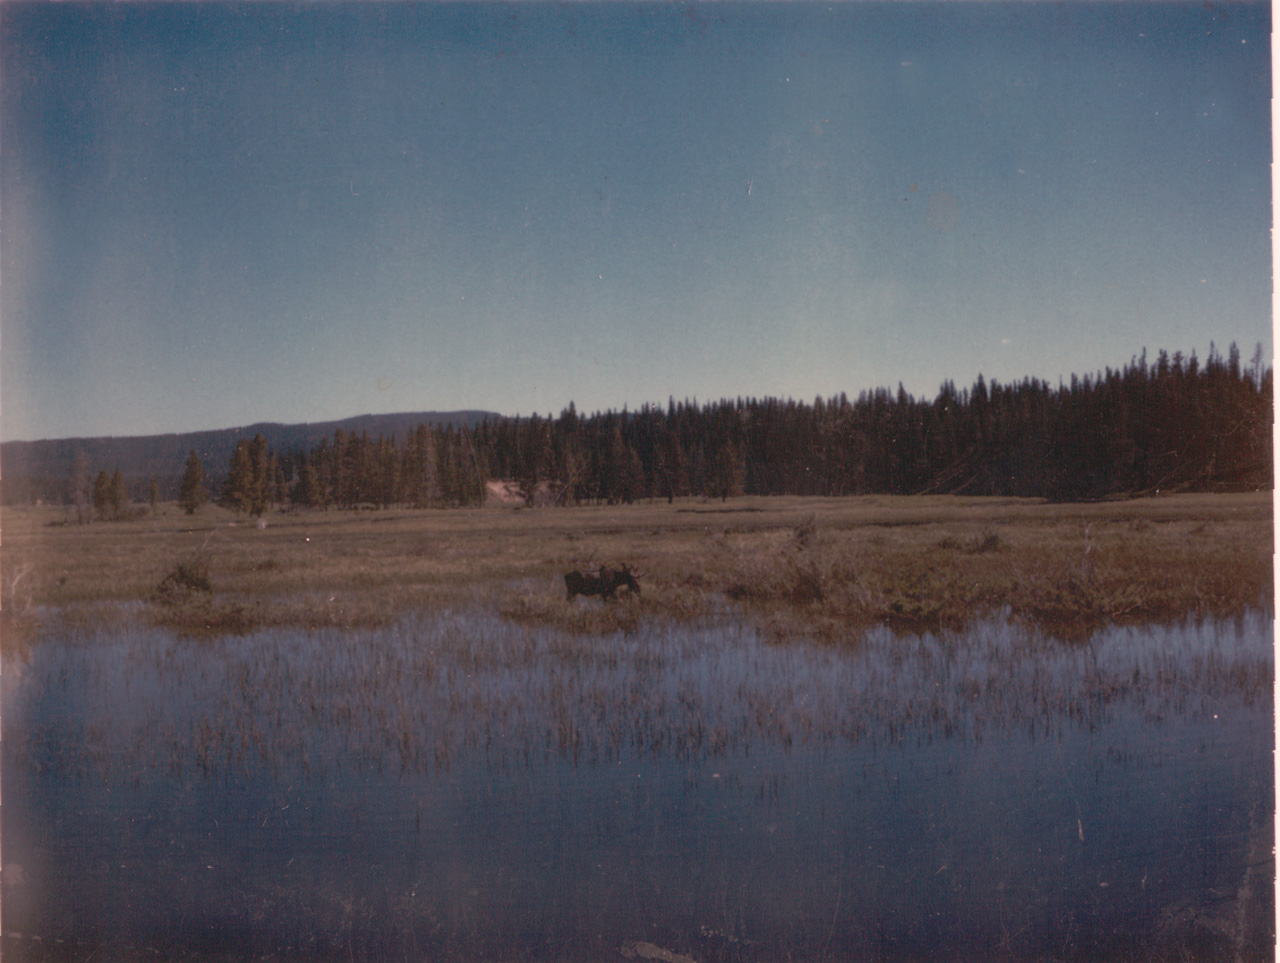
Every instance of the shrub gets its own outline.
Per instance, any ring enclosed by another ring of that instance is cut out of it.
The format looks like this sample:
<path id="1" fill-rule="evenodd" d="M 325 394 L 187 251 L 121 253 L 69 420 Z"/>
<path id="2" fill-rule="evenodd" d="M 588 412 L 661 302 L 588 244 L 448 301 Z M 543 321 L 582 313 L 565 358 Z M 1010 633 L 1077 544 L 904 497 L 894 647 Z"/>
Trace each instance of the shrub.
<path id="1" fill-rule="evenodd" d="M 994 552 L 1000 550 L 1000 539 L 998 534 L 993 531 L 987 531 L 980 537 L 975 539 L 971 547 L 972 554 L 984 554 L 990 552 Z"/>
<path id="2" fill-rule="evenodd" d="M 209 580 L 209 559 L 204 553 L 199 553 L 178 563 L 159 583 L 153 593 L 154 600 L 164 604 L 172 604 L 185 600 L 194 592 L 212 592 L 212 586 Z"/>

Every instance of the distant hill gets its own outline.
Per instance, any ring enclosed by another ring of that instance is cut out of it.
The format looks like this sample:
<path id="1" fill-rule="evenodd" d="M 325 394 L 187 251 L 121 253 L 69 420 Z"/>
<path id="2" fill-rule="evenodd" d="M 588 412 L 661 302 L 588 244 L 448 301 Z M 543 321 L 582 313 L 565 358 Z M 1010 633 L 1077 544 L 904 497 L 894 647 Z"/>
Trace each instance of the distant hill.
<path id="1" fill-rule="evenodd" d="M 90 472 L 121 470 L 135 499 L 144 500 L 151 476 L 156 476 L 162 499 L 174 498 L 189 452 L 195 449 L 204 469 L 207 485 L 222 478 L 237 443 L 262 434 L 269 447 L 280 453 L 311 449 L 340 429 L 346 433 L 393 436 L 402 441 L 420 424 L 439 426 L 450 424 L 473 427 L 485 420 L 501 420 L 503 416 L 490 412 L 468 411 L 367 414 L 336 421 L 296 424 L 262 423 L 226 429 L 148 436 L 78 438 L 0 443 L 0 498 L 5 504 L 28 503 L 40 498 L 49 501 L 62 501 L 77 452 L 83 452 Z"/>

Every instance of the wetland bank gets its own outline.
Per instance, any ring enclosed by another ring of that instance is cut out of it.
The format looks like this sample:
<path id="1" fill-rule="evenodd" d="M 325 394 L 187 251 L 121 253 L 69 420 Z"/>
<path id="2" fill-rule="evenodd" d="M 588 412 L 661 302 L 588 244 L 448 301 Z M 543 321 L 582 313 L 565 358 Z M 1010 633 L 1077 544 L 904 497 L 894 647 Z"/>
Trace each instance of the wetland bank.
<path id="1" fill-rule="evenodd" d="M 171 505 L 129 521 L 78 526 L 63 508 L 5 509 L 3 606 L 11 639 L 36 622 L 120 617 L 121 610 L 189 632 L 273 626 L 348 627 L 384 625 L 406 611 L 477 605 L 522 623 L 593 632 L 625 627 L 644 617 L 689 620 L 730 608 L 735 616 L 771 625 L 782 638 L 801 633 L 848 641 L 878 623 L 908 629 L 955 627 L 1008 609 L 1010 617 L 1060 635 L 1086 632 L 1104 625 L 1180 621 L 1190 615 L 1231 615 L 1271 602 L 1272 509 L 1270 493 L 1260 492 L 1062 504 L 1036 499 L 940 496 L 756 497 L 562 509 L 481 509 L 298 512 L 254 518 L 208 505 L 190 517 Z M 641 574 L 644 597 L 633 606 L 564 606 L 563 573 L 600 564 L 628 563 Z M 157 586 L 186 564 L 208 579 L 208 588 L 157 604 Z"/>
<path id="2" fill-rule="evenodd" d="M 1274 916 L 1270 495 L 1197 495 L 1073 506 L 999 498 L 741 499 L 595 509 L 329 513 L 266 517 L 266 526 L 214 509 L 81 528 L 52 511 L 7 514 L 5 531 L 4 950 L 18 958 L 593 960 L 612 959 L 1270 959 Z M 642 596 L 565 601 L 564 570 L 625 561 L 641 574 Z M 154 591 L 182 563 L 207 576 L 210 590 Z"/>

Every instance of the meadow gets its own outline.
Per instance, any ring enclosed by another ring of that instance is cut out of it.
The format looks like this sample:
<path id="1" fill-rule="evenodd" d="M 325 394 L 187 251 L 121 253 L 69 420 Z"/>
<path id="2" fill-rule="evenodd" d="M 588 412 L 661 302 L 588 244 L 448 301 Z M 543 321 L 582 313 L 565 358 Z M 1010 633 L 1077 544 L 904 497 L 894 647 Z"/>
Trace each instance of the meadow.
<path id="1" fill-rule="evenodd" d="M 48 620 L 142 620 L 191 633 L 248 631 L 260 627 L 378 627 L 408 613 L 480 607 L 517 623 L 596 633 L 632 628 L 648 617 L 691 622 L 732 613 L 776 636 L 853 640 L 875 624 L 914 631 L 959 627 L 981 617 L 1002 616 L 1063 636 L 1084 635 L 1106 624 L 1170 623 L 1194 616 L 1235 616 L 1251 608 L 1273 608 L 1271 493 L 1187 494 L 1133 500 L 1062 504 L 1030 499 L 950 496 L 694 499 L 619 506 L 271 513 L 257 519 L 209 505 L 190 516 L 171 503 L 128 520 L 78 525 L 66 509 L 50 506 L 8 509 L 0 520 L 3 610 L 10 641 Z M 628 563 L 640 573 L 641 594 L 611 601 L 565 598 L 563 574 L 604 564 Z"/>

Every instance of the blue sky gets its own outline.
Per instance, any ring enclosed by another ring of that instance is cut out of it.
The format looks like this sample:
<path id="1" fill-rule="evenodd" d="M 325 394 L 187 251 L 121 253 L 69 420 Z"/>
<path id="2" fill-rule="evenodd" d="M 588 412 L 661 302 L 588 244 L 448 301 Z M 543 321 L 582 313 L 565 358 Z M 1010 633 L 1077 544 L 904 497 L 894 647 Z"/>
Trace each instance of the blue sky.
<path id="1" fill-rule="evenodd" d="M 774 395 L 805 400 L 889 385 L 931 398 L 943 380 L 1059 378 L 1122 365 L 1143 351 L 1271 350 L 1270 11 L 1266 4 L 975 3 L 711 4 L 5 4 L 0 16 L 0 436 L 6 439 L 163 433 L 273 421 L 319 421 L 370 412 L 480 408 L 509 414 L 585 412 L 679 399 Z"/>

